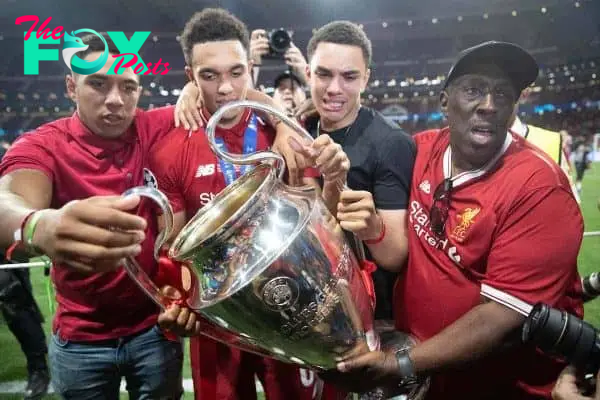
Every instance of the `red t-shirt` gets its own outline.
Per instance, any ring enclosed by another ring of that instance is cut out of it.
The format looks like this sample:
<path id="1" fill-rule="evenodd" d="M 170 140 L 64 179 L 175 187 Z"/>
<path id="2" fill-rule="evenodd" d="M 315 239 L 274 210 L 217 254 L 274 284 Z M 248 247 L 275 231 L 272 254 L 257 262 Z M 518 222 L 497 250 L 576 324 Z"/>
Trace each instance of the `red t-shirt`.
<path id="1" fill-rule="evenodd" d="M 453 182 L 449 215 L 445 228 L 446 238 L 440 241 L 431 230 L 430 213 L 436 188 L 450 173 L 449 129 L 424 132 L 416 136 L 417 155 L 411 187 L 408 227 L 410 249 L 408 267 L 397 283 L 395 291 L 396 326 L 399 330 L 410 332 L 423 341 L 437 334 L 480 303 L 482 294 L 510 307 L 519 308 L 519 300 L 530 304 L 542 302 L 577 315 L 582 316 L 581 288 L 577 268 L 577 256 L 583 232 L 582 216 L 570 189 L 568 180 L 557 165 L 545 154 L 519 137 L 509 134 L 499 158 L 481 170 L 457 175 Z M 539 353 L 532 346 L 518 346 L 511 350 L 492 355 L 462 370 L 435 375 L 431 392 L 432 398 L 454 398 L 468 399 L 493 398 L 511 399 L 534 398 L 529 393 L 548 396 L 562 366 Z"/>
<path id="2" fill-rule="evenodd" d="M 59 208 L 71 201 L 99 195 L 119 195 L 130 188 L 144 184 L 144 177 L 150 151 L 154 144 L 171 129 L 173 120 L 173 107 L 166 107 L 147 112 L 138 110 L 131 128 L 120 138 L 112 140 L 103 139 L 89 131 L 83 124 L 77 114 L 41 126 L 37 129 L 20 137 L 11 147 L 0 163 L 0 175 L 23 169 L 33 169 L 45 173 L 53 183 L 52 208 Z M 59 330 L 62 338 L 75 341 L 88 341 L 110 339 L 134 334 L 156 323 L 158 309 L 128 276 L 124 269 L 89 276 L 80 274 L 67 266 L 53 264 L 52 277 L 55 286 L 58 305 L 53 325 L 54 332 Z M 142 252 L 136 260 L 152 277 L 156 272 L 156 264 L 153 258 L 153 249 L 156 232 L 156 221 L 149 207 L 140 207 L 140 215 L 146 218 L 149 224 Z"/>

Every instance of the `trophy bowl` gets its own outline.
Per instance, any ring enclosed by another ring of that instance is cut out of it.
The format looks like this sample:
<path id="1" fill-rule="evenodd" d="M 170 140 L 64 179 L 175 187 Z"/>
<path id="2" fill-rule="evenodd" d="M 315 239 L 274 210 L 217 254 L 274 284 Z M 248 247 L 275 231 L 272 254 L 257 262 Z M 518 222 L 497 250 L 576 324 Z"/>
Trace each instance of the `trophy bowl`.
<path id="1" fill-rule="evenodd" d="M 334 368 L 338 361 L 355 352 L 368 351 L 366 340 L 373 326 L 371 300 L 365 288 L 358 263 L 339 226 L 330 214 L 314 189 L 294 189 L 280 182 L 272 165 L 262 164 L 237 180 L 194 216 L 175 239 L 169 251 L 169 257 L 185 263 L 194 273 L 198 279 L 197 292 L 190 296 L 188 305 L 216 325 L 238 334 L 246 340 L 272 354 L 278 359 L 323 370 Z"/>

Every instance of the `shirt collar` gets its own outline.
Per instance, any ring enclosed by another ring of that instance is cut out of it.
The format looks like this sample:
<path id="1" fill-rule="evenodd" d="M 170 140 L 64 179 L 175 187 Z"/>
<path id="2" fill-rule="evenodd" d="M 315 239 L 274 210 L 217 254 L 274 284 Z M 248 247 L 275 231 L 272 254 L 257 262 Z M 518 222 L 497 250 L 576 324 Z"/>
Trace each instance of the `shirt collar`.
<path id="1" fill-rule="evenodd" d="M 452 160 L 452 153 L 450 144 L 448 144 L 443 156 L 443 166 L 444 178 L 446 179 L 450 178 L 453 183 L 453 187 L 457 187 L 481 176 L 490 171 L 507 151 L 513 141 L 513 137 L 508 131 L 503 145 L 490 161 L 479 169 L 465 171 L 454 176 L 451 176 Z"/>
<path id="2" fill-rule="evenodd" d="M 104 138 L 93 133 L 81 120 L 77 112 L 69 119 L 67 134 L 83 148 L 97 158 L 103 158 L 112 153 L 117 152 L 130 145 L 135 143 L 138 139 L 137 132 L 135 125 L 140 110 L 136 110 L 134 119 L 131 125 L 120 137 L 112 139 Z"/>
<path id="3" fill-rule="evenodd" d="M 515 117 L 515 120 L 513 124 L 510 129 L 513 132 L 521 136 L 522 137 L 526 137 L 528 132 L 528 128 L 526 124 L 525 124 L 517 117 Z"/>

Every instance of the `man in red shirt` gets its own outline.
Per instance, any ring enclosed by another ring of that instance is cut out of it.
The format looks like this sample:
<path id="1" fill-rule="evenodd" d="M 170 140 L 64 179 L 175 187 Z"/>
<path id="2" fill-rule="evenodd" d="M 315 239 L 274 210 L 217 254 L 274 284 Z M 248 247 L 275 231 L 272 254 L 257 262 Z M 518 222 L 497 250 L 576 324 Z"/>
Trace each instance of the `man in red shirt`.
<path id="1" fill-rule="evenodd" d="M 511 113 L 521 91 L 536 79 L 539 70 L 532 56 L 516 45 L 498 42 L 487 42 L 464 51 L 450 72 L 441 95 L 441 105 L 449 124 L 448 128 L 424 132 L 416 136 L 417 154 L 411 188 L 409 218 L 409 262 L 395 289 L 396 329 L 414 334 L 422 342 L 410 350 L 393 353 L 375 352 L 342 362 L 337 368 L 343 373 L 332 378 L 343 384 L 360 375 L 359 388 L 384 383 L 397 383 L 420 374 L 432 375 L 431 399 L 522 399 L 549 398 L 553 384 L 564 365 L 541 354 L 532 346 L 520 343 L 520 332 L 530 303 L 542 302 L 578 316 L 582 315 L 581 289 L 576 262 L 583 231 L 583 220 L 565 175 L 545 153 L 508 130 Z"/>
<path id="2" fill-rule="evenodd" d="M 156 264 L 152 256 L 156 225 L 149 210 L 140 209 L 138 217 L 128 212 L 138 205 L 139 197 L 124 198 L 119 195 L 127 189 L 153 181 L 144 166 L 151 148 L 172 126 L 173 108 L 166 108 L 145 112 L 136 109 L 140 92 L 139 77 L 129 68 L 121 74 L 107 74 L 115 59 L 110 56 L 103 69 L 91 75 L 71 74 L 67 76 L 67 89 L 78 108 L 74 115 L 44 125 L 18 139 L 4 157 L 0 166 L 0 218 L 4 227 L 0 232 L 0 246 L 13 250 L 20 247 L 33 252 L 47 254 L 53 261 L 52 275 L 58 304 L 49 351 L 53 388 L 65 399 L 98 398 L 118 399 L 121 377 L 125 376 L 130 397 L 135 399 L 178 398 L 181 394 L 182 347 L 180 342 L 167 340 L 157 327 L 158 308 L 119 267 L 124 257 L 137 256 L 138 263 L 152 276 L 156 273 Z M 106 48 L 98 36 L 82 38 L 89 49 L 79 54 L 84 60 L 95 60 Z M 111 54 L 120 53 L 108 36 L 104 36 Z"/>
<path id="3" fill-rule="evenodd" d="M 204 127 L 211 115 L 220 107 L 229 102 L 244 99 L 250 85 L 249 34 L 244 23 L 223 9 L 206 9 L 193 16 L 184 29 L 181 42 L 186 62 L 186 73 L 199 89 L 203 106 L 200 111 Z M 299 369 L 295 366 L 240 351 L 203 336 L 194 335 L 190 341 L 190 354 L 196 399 L 241 399 L 256 398 L 255 374 L 259 376 L 268 399 L 311 399 L 318 388 L 313 387 L 314 380 L 303 378 Z M 210 148 L 204 132 L 189 133 L 185 128 L 174 129 L 155 149 L 150 162 L 152 172 L 156 176 L 159 190 L 167 195 L 175 212 L 174 233 L 178 232 L 191 217 L 249 168 L 238 168 L 216 157 Z M 237 109 L 225 114 L 216 130 L 216 141 L 230 152 L 236 154 L 245 154 L 269 148 L 273 141 L 275 132 L 250 110 Z M 335 205 L 339 194 L 337 181 L 345 178 L 349 163 L 340 148 L 328 136 L 324 136 L 309 149 L 321 155 L 315 160 L 326 179 L 323 196 L 333 195 L 333 200 L 326 203 Z M 175 328 L 189 327 L 192 335 L 196 333 L 196 316 L 187 309 L 174 306 L 168 311 Z"/>

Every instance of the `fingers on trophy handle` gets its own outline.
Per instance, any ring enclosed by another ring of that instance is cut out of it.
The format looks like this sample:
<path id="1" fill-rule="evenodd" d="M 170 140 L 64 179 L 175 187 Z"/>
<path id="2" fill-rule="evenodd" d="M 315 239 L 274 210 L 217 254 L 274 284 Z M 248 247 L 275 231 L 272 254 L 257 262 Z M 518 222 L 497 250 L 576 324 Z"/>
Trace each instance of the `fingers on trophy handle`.
<path id="1" fill-rule="evenodd" d="M 173 229 L 174 219 L 174 214 L 167 197 L 157 189 L 144 186 L 139 186 L 130 189 L 123 193 L 123 196 L 135 195 L 148 198 L 156 203 L 161 209 L 163 216 L 165 227 L 158 235 L 155 243 L 154 254 L 155 259 L 158 260 L 159 251 L 171 235 Z"/>
<path id="2" fill-rule="evenodd" d="M 159 206 L 163 214 L 165 228 L 159 234 L 156 240 L 154 248 L 154 257 L 158 262 L 160 250 L 170 236 L 173 229 L 173 221 L 174 217 L 172 209 L 166 196 L 161 192 L 154 188 L 143 186 L 139 186 L 130 189 L 123 193 L 123 196 L 134 195 L 147 198 L 153 201 Z M 162 293 L 145 271 L 141 268 L 133 257 L 128 257 L 125 261 L 124 266 L 127 272 L 140 287 L 147 294 L 163 309 L 165 309 L 174 302 L 178 300 L 173 298 Z"/>

